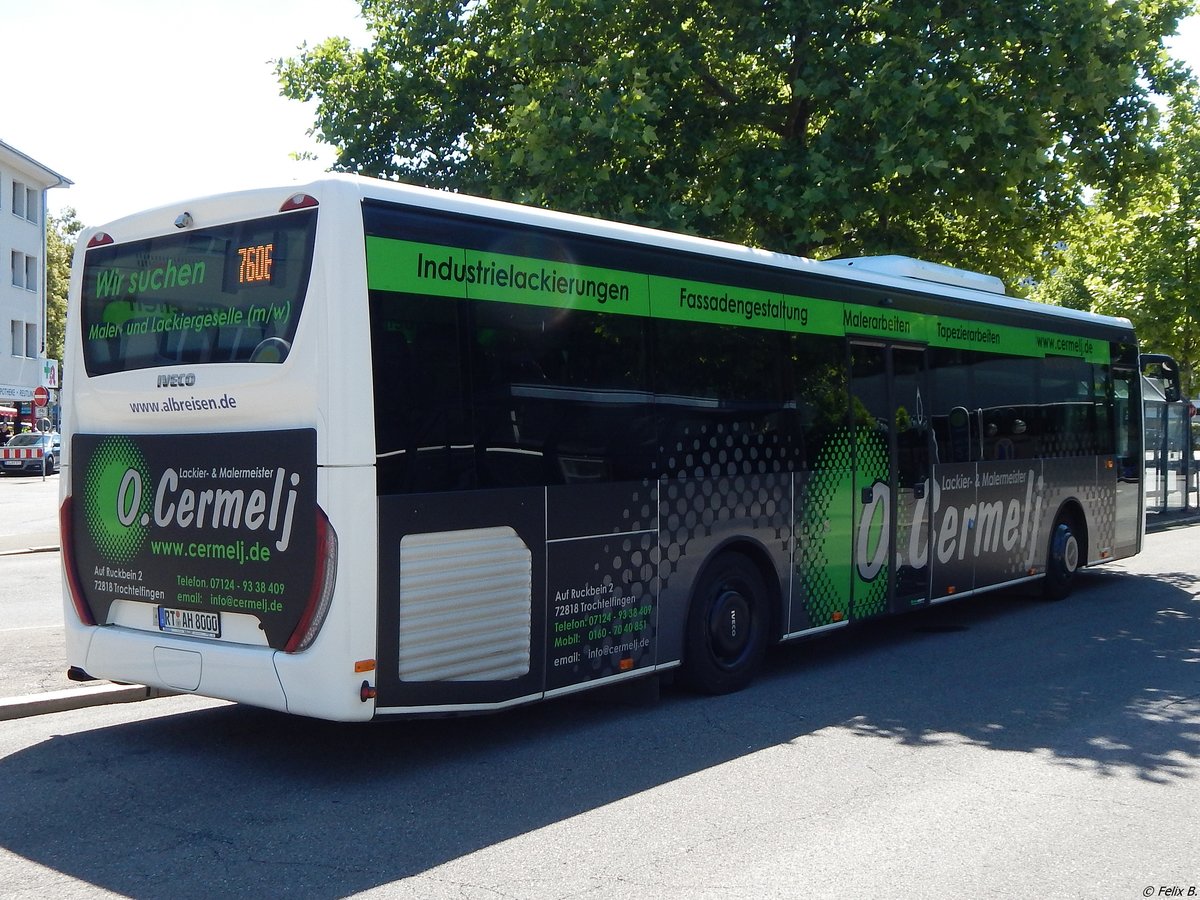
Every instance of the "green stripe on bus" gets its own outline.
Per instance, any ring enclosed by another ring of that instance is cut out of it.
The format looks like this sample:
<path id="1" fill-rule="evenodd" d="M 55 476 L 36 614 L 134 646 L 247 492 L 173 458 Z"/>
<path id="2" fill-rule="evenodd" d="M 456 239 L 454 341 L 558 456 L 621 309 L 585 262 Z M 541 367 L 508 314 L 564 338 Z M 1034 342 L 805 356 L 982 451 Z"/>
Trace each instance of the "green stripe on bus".
<path id="1" fill-rule="evenodd" d="M 650 308 L 652 317 L 659 318 L 786 331 L 832 335 L 842 335 L 840 303 L 746 288 L 650 275 Z"/>
<path id="2" fill-rule="evenodd" d="M 931 343 L 930 336 L 935 318 L 924 314 L 912 312 L 844 304 L 843 317 L 844 333 L 851 335 L 864 335 L 885 338 L 898 341 L 926 344 Z"/>
<path id="3" fill-rule="evenodd" d="M 570 262 L 545 260 L 373 237 L 367 238 L 368 287 L 384 290 L 643 316 L 649 316 L 648 276 L 615 270 L 578 265 Z"/>
<path id="4" fill-rule="evenodd" d="M 1108 342 L 1058 333 L 943 317 L 936 319 L 929 343 L 934 346 L 985 351 L 1012 355 L 1043 358 L 1056 355 L 1078 357 L 1090 362 L 1106 364 L 1110 362 L 1110 347 Z"/>
<path id="5" fill-rule="evenodd" d="M 635 273 L 598 267 L 373 236 L 366 237 L 368 286 L 375 290 L 502 302 L 825 335 L 874 337 L 917 344 L 1038 358 L 1059 355 L 1105 364 L 1111 360 L 1108 342 L 1051 332 L 757 290 L 749 288 Z"/>

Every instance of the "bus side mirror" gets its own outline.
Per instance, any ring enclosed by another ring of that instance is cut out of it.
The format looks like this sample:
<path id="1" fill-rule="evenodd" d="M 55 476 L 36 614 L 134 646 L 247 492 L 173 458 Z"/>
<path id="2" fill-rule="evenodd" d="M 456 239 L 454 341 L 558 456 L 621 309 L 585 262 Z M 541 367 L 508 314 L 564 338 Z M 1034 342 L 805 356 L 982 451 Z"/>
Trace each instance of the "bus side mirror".
<path id="1" fill-rule="evenodd" d="M 1182 392 L 1179 366 L 1173 358 L 1165 354 L 1141 354 L 1140 359 L 1141 371 L 1143 376 L 1160 388 L 1166 402 L 1170 403 L 1179 402 L 1182 397 Z"/>

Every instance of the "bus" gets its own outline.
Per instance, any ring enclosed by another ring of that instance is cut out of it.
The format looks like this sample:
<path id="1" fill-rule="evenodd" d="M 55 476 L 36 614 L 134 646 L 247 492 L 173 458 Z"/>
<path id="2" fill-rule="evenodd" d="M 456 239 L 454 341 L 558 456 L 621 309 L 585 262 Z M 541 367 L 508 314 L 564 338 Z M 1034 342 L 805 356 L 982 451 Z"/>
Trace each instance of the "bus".
<path id="1" fill-rule="evenodd" d="M 1026 582 L 1053 598 L 1067 594 L 1080 568 L 1137 554 L 1144 539 L 1140 376 L 1136 338 L 1129 322 L 1018 300 L 992 277 L 895 256 L 816 261 L 676 234 L 354 176 L 329 176 L 305 184 L 207 197 L 130 216 L 80 234 L 69 297 L 60 510 L 69 674 L 131 682 L 338 721 L 493 711 L 638 677 L 677 673 L 700 692 L 725 693 L 748 685 L 771 645 Z"/>

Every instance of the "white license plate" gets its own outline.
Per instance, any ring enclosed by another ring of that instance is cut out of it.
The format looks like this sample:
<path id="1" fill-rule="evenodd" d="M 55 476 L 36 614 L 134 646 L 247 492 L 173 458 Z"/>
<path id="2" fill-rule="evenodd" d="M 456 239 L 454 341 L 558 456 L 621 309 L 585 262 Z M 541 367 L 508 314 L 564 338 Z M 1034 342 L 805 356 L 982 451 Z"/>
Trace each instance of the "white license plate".
<path id="1" fill-rule="evenodd" d="M 158 607 L 158 622 L 160 630 L 171 633 L 212 638 L 220 637 L 220 613 L 173 609 L 164 607 Z"/>
<path id="2" fill-rule="evenodd" d="M 23 460 L 5 460 L 4 465 L 8 467 L 17 467 L 23 465 Z"/>

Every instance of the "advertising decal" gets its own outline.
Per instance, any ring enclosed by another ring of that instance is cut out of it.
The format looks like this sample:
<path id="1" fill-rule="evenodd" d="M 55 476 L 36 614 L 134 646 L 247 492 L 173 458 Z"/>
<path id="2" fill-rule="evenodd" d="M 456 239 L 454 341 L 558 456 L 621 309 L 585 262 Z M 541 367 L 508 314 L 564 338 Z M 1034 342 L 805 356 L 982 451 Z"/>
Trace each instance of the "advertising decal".
<path id="1" fill-rule="evenodd" d="M 72 493 L 75 500 L 72 536 L 79 583 L 98 623 L 108 622 L 111 605 L 119 600 L 154 604 L 161 632 L 220 638 L 222 615 L 237 614 L 255 616 L 271 647 L 282 648 L 295 628 L 311 590 L 316 544 L 316 433 L 311 428 L 251 434 L 119 435 L 78 434 L 73 439 Z"/>
<path id="2" fill-rule="evenodd" d="M 1049 355 L 1072 356 L 1099 363 L 1109 362 L 1108 342 L 1019 327 L 974 323 L 966 320 L 894 309 L 884 311 L 851 303 L 603 268 L 367 235 L 368 284 L 372 290 L 587 310 L 609 314 L 630 315 L 824 335 L 863 335 L 925 343 L 931 346 L 981 350 L 1039 358 Z"/>

